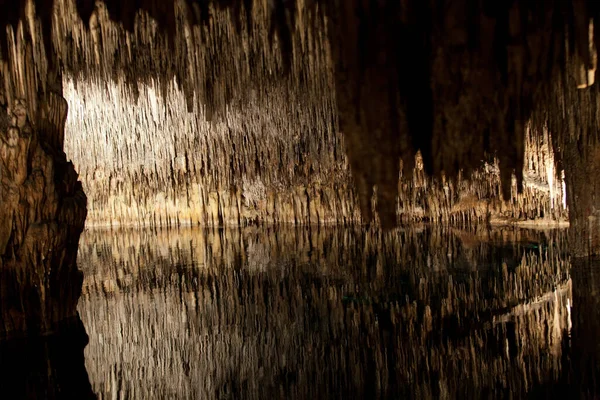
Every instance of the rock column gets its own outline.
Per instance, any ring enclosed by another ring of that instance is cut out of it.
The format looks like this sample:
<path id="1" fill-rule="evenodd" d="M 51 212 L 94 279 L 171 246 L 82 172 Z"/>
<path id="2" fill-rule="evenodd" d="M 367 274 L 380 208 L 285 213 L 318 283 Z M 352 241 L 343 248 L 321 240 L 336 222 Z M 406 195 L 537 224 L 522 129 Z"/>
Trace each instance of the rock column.
<path id="1" fill-rule="evenodd" d="M 45 334 L 56 332 L 65 321 L 76 320 L 77 312 L 76 308 L 82 285 L 82 273 L 77 269 L 76 260 L 79 237 L 83 229 L 86 215 L 86 198 L 73 166 L 66 158 L 63 148 L 64 130 L 67 112 L 67 103 L 62 94 L 60 73 L 54 72 L 44 53 L 42 41 L 33 39 L 40 32 L 27 32 L 26 25 L 20 22 L 15 30 L 9 27 L 5 55 L 0 58 L 0 156 L 0 322 L 0 338 L 32 334 Z"/>

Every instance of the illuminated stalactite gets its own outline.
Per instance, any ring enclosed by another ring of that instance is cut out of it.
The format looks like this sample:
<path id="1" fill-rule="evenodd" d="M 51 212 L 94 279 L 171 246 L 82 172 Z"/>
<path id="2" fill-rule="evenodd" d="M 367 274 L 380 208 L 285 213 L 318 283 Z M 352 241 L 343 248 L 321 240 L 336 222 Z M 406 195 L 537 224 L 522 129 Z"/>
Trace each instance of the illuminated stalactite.
<path id="1" fill-rule="evenodd" d="M 255 98 L 244 107 L 229 108 L 226 121 L 219 123 L 207 122 L 201 109 L 187 114 L 185 94 L 173 81 L 167 87 L 167 98 L 163 99 L 159 83 L 139 84 L 136 99 L 126 88 L 112 83 L 67 79 L 64 88 L 70 111 L 67 121 L 65 149 L 80 174 L 88 199 L 88 226 L 168 226 L 187 225 L 232 226 L 254 224 L 340 224 L 361 222 L 344 148 L 344 136 L 337 131 L 335 123 L 335 102 L 332 95 L 316 99 L 300 95 L 286 102 L 284 88 L 272 92 L 264 103 Z M 491 163 L 473 173 L 470 179 L 436 181 L 425 176 L 420 155 L 413 176 L 395 181 L 401 186 L 396 217 L 403 222 L 424 221 L 459 222 L 464 223 L 491 220 L 496 223 L 524 222 L 552 223 L 566 219 L 560 174 L 555 168 L 551 137 L 527 133 L 524 173 L 524 192 L 518 195 L 515 183 L 510 202 L 500 201 L 501 183 L 497 163 Z"/>
<path id="2" fill-rule="evenodd" d="M 417 150 L 421 151 L 425 171 L 454 184 L 458 175 L 468 178 L 484 161 L 496 156 L 503 196 L 516 198 L 512 178 L 515 174 L 517 192 L 525 179 L 527 126 L 532 126 L 534 143 L 544 142 L 545 120 L 561 118 L 552 96 L 564 97 L 584 84 L 580 75 L 595 69 L 592 25 L 568 17 L 569 6 L 551 2 L 533 11 L 524 4 L 473 9 L 459 1 L 449 9 L 420 6 L 416 3 L 389 4 L 378 10 L 370 2 L 290 2 L 284 19 L 265 3 L 249 1 L 241 8 L 229 9 L 218 2 L 207 2 L 205 8 L 189 8 L 181 2 L 174 8 L 177 24 L 169 31 L 161 30 L 169 20 L 156 24 L 146 17 L 124 23 L 115 3 L 92 12 L 90 34 L 83 25 L 70 25 L 57 21 L 63 32 L 70 32 L 80 40 L 73 42 L 63 41 L 59 46 L 74 74 L 109 80 L 117 70 L 117 80 L 133 85 L 120 90 L 136 98 L 141 82 L 147 82 L 154 73 L 163 77 L 159 86 L 165 94 L 171 77 L 175 77 L 186 96 L 187 106 L 205 110 L 205 119 L 231 122 L 225 110 L 236 110 L 257 99 L 258 104 L 267 104 L 272 92 L 280 90 L 283 100 L 306 92 L 309 102 L 336 94 L 332 117 L 325 112 L 310 120 L 322 127 L 321 118 L 339 119 L 360 208 L 365 221 L 370 219 L 372 187 L 376 185 L 383 224 L 394 223 L 396 209 L 398 164 L 401 157 L 407 179 Z M 577 27 L 573 47 L 567 46 L 561 25 Z M 169 51 L 170 44 L 175 46 L 171 64 L 148 55 Z M 512 212 L 511 218 L 531 218 L 531 209 Z M 573 8 L 593 19 L 593 11 L 578 3 Z M 273 219 L 306 222 L 306 215 Z M 152 15 L 156 10 L 150 1 L 139 5 Z M 175 34 L 173 44 L 160 38 L 167 31 Z M 67 2 L 58 4 L 67 14 L 76 12 Z M 522 199 L 536 199 L 526 187 Z M 578 77 L 563 83 L 559 82 L 565 75 Z M 525 25 L 526 15 L 539 16 Z M 562 138 L 563 130 L 552 130 L 552 134 Z M 390 31 L 400 40 L 388 40 Z M 404 54 L 410 54 L 410 63 L 403 59 Z M 589 96 L 594 97 L 596 88 L 591 88 Z M 388 54 L 385 59 L 378 59 L 376 55 Z M 548 209 L 536 214 L 548 216 Z M 367 29 L 356 29 L 358 22 Z M 381 21 L 381 26 L 368 22 Z"/>
<path id="3" fill-rule="evenodd" d="M 265 223 L 307 224 L 312 223 L 332 224 L 356 221 L 360 218 L 352 193 L 349 168 L 345 165 L 341 135 L 335 133 L 333 102 L 331 96 L 313 101 L 301 95 L 287 101 L 284 88 L 273 92 L 266 101 L 252 100 L 245 107 L 231 108 L 224 122 L 206 122 L 203 110 L 187 113 L 185 94 L 172 82 L 168 84 L 166 100 L 160 92 L 160 84 L 147 85 L 139 84 L 137 102 L 128 91 L 110 83 L 79 82 L 67 81 L 64 88 L 70 104 L 65 148 L 81 175 L 89 201 L 88 225 L 144 225 L 163 226 L 192 225 L 231 226 Z"/>

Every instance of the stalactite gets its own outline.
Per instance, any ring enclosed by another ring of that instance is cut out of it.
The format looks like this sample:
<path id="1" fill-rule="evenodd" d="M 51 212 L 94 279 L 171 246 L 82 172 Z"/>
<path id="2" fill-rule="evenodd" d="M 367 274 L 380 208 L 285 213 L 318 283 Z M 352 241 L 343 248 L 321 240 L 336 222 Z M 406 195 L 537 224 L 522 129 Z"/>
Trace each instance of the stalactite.
<path id="1" fill-rule="evenodd" d="M 415 152 L 420 149 L 426 172 L 454 181 L 461 171 L 468 175 L 488 154 L 498 158 L 504 198 L 510 198 L 513 173 L 521 189 L 526 125 L 535 110 L 555 111 L 548 98 L 563 76 L 583 68 L 587 87 L 595 70 L 595 10 L 582 1 L 570 6 L 555 0 L 534 8 L 526 2 L 494 6 L 457 2 L 452 7 L 386 2 L 380 7 L 368 2 L 344 1 L 242 2 L 209 1 L 198 4 L 180 0 L 167 5 L 150 0 L 138 2 L 135 7 L 127 2 L 101 2 L 94 8 L 88 3 L 59 0 L 43 7 L 36 3 L 37 16 L 26 8 L 12 7 L 5 20 L 16 28 L 19 16 L 33 28 L 19 28 L 7 37 L 8 47 L 30 29 L 34 39 L 50 32 L 52 49 L 47 49 L 48 37 L 34 40 L 36 72 L 42 77 L 48 64 L 60 64 L 76 77 L 91 77 L 100 81 L 112 78 L 136 94 L 138 83 L 149 83 L 157 75 L 164 86 L 174 77 L 186 95 L 188 109 L 204 109 L 207 120 L 225 121 L 228 108 L 242 106 L 253 97 L 264 103 L 270 91 L 284 86 L 283 97 L 289 99 L 306 90 L 316 98 L 335 90 L 337 110 L 364 219 L 370 220 L 372 188 L 376 184 L 381 222 L 393 221 L 400 157 L 409 172 Z M 7 91 L 10 100 L 20 89 L 25 75 L 21 74 L 13 79 L 17 86 Z M 568 87 L 582 86 L 581 82 L 568 82 Z M 563 136 L 563 131 L 552 131 L 552 135 Z M 45 62 L 45 53 L 53 55 Z"/>
<path id="2" fill-rule="evenodd" d="M 174 81 L 167 84 L 167 98 L 162 98 L 159 81 L 150 85 L 140 84 L 137 102 L 117 84 L 69 80 L 63 85 L 70 104 L 65 148 L 80 172 L 89 201 L 88 225 L 152 225 L 158 220 L 171 225 L 199 224 L 206 225 L 245 225 L 255 223 L 341 223 L 359 220 L 359 215 L 354 203 L 348 169 L 343 160 L 342 139 L 336 132 L 332 97 L 324 97 L 314 101 L 309 95 L 286 99 L 285 87 L 274 91 L 263 101 L 252 99 L 245 108 L 230 109 L 224 122 L 206 122 L 202 108 L 188 114 L 185 94 Z"/>
<path id="3" fill-rule="evenodd" d="M 10 48 L 29 32 L 33 38 L 35 74 L 27 77 L 12 63 L 13 76 L 5 83 L 9 104 L 22 90 L 24 80 L 45 76 L 52 66 L 59 65 L 76 79 L 116 82 L 135 99 L 139 84 L 151 84 L 157 77 L 164 95 L 173 78 L 186 95 L 186 110 L 203 110 L 205 119 L 219 123 L 228 121 L 227 113 L 252 103 L 268 104 L 271 93 L 281 91 L 281 101 L 289 101 L 302 94 L 315 99 L 335 93 L 334 111 L 345 139 L 345 148 L 363 216 L 369 222 L 374 185 L 377 189 L 379 220 L 384 225 L 393 224 L 400 159 L 409 175 L 416 152 L 421 151 L 425 172 L 452 182 L 480 167 L 482 160 L 497 157 L 504 198 L 510 199 L 514 174 L 518 192 L 522 191 L 526 130 L 531 119 L 538 121 L 535 132 L 545 123 L 560 143 L 569 130 L 552 128 L 566 124 L 569 117 L 559 112 L 560 101 L 553 98 L 557 92 L 562 99 L 573 97 L 564 92 L 591 85 L 596 63 L 598 9 L 581 0 L 572 4 L 556 0 L 539 5 L 521 1 L 496 5 L 474 3 L 462 0 L 447 6 L 443 3 L 412 1 L 367 2 L 331 0 L 323 2 L 300 0 L 286 2 L 244 1 L 163 2 L 144 0 L 136 3 L 111 1 L 92 3 L 57 0 L 27 8 L 25 2 L 10 7 L 0 23 L 13 26 L 1 48 Z M 594 86 L 577 95 L 595 101 L 597 90 Z M 585 110 L 593 111 L 591 102 Z"/>
<path id="4" fill-rule="evenodd" d="M 263 104 L 255 97 L 243 108 L 230 108 L 224 123 L 206 123 L 202 109 L 186 114 L 187 102 L 185 94 L 174 81 L 167 85 L 167 99 L 163 98 L 159 81 L 148 85 L 139 83 L 137 97 L 117 84 L 97 82 L 93 80 L 67 78 L 64 84 L 65 95 L 70 105 L 65 148 L 80 173 L 89 201 L 88 226 L 110 225 L 119 226 L 177 225 L 236 225 L 285 223 L 304 224 L 360 223 L 356 197 L 353 191 L 348 163 L 344 153 L 344 139 L 335 126 L 335 103 L 332 95 L 315 99 L 307 95 L 288 100 L 285 94 L 286 87 L 271 92 Z M 549 134 L 540 137 L 528 129 L 525 146 L 524 192 L 519 195 L 515 183 L 509 203 L 498 200 L 501 182 L 497 161 L 475 170 L 470 177 L 454 181 L 430 179 L 423 171 L 422 157 L 418 154 L 415 172 L 395 180 L 401 187 L 393 220 L 412 221 L 468 222 L 492 220 L 501 224 L 519 221 L 554 222 L 566 219 L 566 211 L 562 201 L 562 181 L 556 169 Z"/>

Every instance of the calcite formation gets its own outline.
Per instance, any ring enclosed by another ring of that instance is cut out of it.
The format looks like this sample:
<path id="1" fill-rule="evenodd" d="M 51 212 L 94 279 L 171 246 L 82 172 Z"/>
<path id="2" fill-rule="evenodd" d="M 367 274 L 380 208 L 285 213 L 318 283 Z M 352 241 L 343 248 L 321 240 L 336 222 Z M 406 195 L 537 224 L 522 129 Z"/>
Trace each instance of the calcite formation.
<path id="1" fill-rule="evenodd" d="M 174 80 L 168 84 L 166 94 L 161 92 L 161 82 L 139 83 L 136 97 L 118 83 L 65 79 L 64 90 L 69 106 L 65 137 L 65 150 L 79 172 L 88 198 L 87 227 L 110 226 L 244 226 L 254 224 L 344 224 L 361 222 L 356 193 L 344 148 L 344 138 L 335 123 L 335 100 L 332 93 L 316 99 L 301 95 L 287 101 L 282 90 L 272 92 L 267 102 L 261 102 L 255 98 L 243 108 L 229 110 L 225 122 L 208 122 L 202 108 L 187 114 L 185 94 Z M 509 202 L 501 201 L 501 181 L 497 160 L 491 160 L 468 177 L 432 179 L 426 175 L 420 153 L 413 171 L 397 178 L 399 191 L 395 218 L 402 222 L 428 221 L 469 223 L 474 221 L 550 223 L 567 220 L 562 174 L 556 167 L 550 134 L 536 135 L 527 129 L 525 146 L 524 185 L 523 193 L 519 194 L 515 182 Z M 313 126 L 316 120 L 322 122 L 317 130 Z"/>
<path id="2" fill-rule="evenodd" d="M 84 81 L 67 81 L 64 91 L 71 107 L 67 123 L 65 149 L 79 172 L 89 200 L 88 226 L 178 226 L 182 225 L 241 226 L 258 223 L 275 224 L 341 224 L 359 220 L 360 216 L 353 197 L 349 168 L 345 162 L 342 138 L 334 128 L 334 102 L 331 95 L 312 102 L 306 95 L 287 100 L 283 90 L 273 92 L 268 101 L 250 100 L 246 107 L 230 110 L 224 122 L 207 122 L 202 108 L 187 114 L 185 95 L 175 82 L 168 83 L 166 97 L 161 94 L 159 80 L 151 85 L 140 84 L 137 99 L 116 84 Z M 314 127 L 315 120 L 323 123 Z"/>
<path id="3" fill-rule="evenodd" d="M 5 134 L 3 186 L 20 190 L 3 190 L 3 265 L 15 264 L 41 278 L 75 274 L 76 242 L 85 217 L 84 197 L 72 166 L 65 162 L 63 151 L 65 105 L 62 86 L 63 77 L 90 85 L 104 84 L 120 93 L 120 101 L 135 103 L 142 91 L 159 91 L 146 109 L 135 117 L 152 119 L 121 124 L 119 134 L 131 141 L 137 133 L 127 130 L 158 125 L 144 134 L 162 134 L 166 139 L 132 142 L 114 152 L 120 160 L 105 168 L 124 168 L 122 178 L 105 170 L 85 170 L 87 183 L 96 178 L 99 188 L 93 203 L 114 205 L 107 216 L 94 215 L 95 221 L 120 222 L 152 221 L 153 225 L 173 225 L 183 222 L 219 224 L 257 220 L 300 223 L 355 219 L 358 208 L 364 223 L 378 218 L 382 228 L 391 228 L 398 221 L 399 174 L 410 182 L 417 152 L 421 153 L 423 170 L 459 198 L 460 177 L 472 178 L 483 162 L 496 163 L 503 197 L 507 200 L 522 191 L 526 169 L 526 139 L 529 131 L 540 145 L 549 131 L 556 165 L 547 172 L 549 198 L 528 194 L 513 201 L 513 215 L 561 214 L 561 208 L 552 208 L 558 174 L 564 168 L 570 219 L 578 237 L 589 238 L 595 231 L 597 174 L 585 174 L 594 170 L 598 125 L 596 72 L 600 7 L 588 0 L 531 2 L 386 0 L 201 0 L 105 0 L 0 0 L 0 71 L 3 107 L 11 112 L 0 120 Z M 164 118 L 168 112 L 149 112 L 170 98 L 174 82 L 181 92 L 174 103 L 163 107 L 179 114 L 183 108 L 196 116 L 180 118 L 191 126 L 182 128 Z M 149 156 L 166 157 L 151 170 L 124 165 L 152 146 Z M 594 237 L 573 248 L 575 256 L 599 250 Z M 33 284 L 32 304 L 46 304 L 49 292 Z M 133 182 L 149 182 L 137 193 L 118 180 L 137 174 Z M 341 132 L 347 161 L 338 152 Z M 473 218 L 471 213 L 458 210 L 457 219 Z M 240 204 L 257 202 L 255 213 Z M 357 195 L 349 196 L 349 181 Z M 27 253 L 38 261 L 25 262 Z M 192 154 L 204 147 L 206 155 Z M 181 213 L 174 211 L 187 201 Z"/>

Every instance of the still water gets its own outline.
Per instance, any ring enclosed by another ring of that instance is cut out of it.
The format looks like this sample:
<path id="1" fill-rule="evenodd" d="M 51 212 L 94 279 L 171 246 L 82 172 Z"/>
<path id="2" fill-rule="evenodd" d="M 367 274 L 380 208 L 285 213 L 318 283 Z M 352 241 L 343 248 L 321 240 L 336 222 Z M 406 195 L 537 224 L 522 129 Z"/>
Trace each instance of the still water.
<path id="1" fill-rule="evenodd" d="M 152 231 L 86 231 L 81 239 L 79 265 L 86 276 L 78 312 L 90 342 L 84 347 L 75 339 L 45 345 L 37 354 L 53 373 L 41 380 L 33 372 L 33 386 L 55 385 L 49 393 L 76 393 L 79 399 L 94 395 L 101 399 L 274 399 L 451 398 L 594 398 L 598 393 L 600 350 L 600 275 L 590 263 L 570 260 L 566 251 L 564 231 L 474 228 L 463 230 L 421 226 L 383 234 L 354 228 L 315 228 Z"/>

